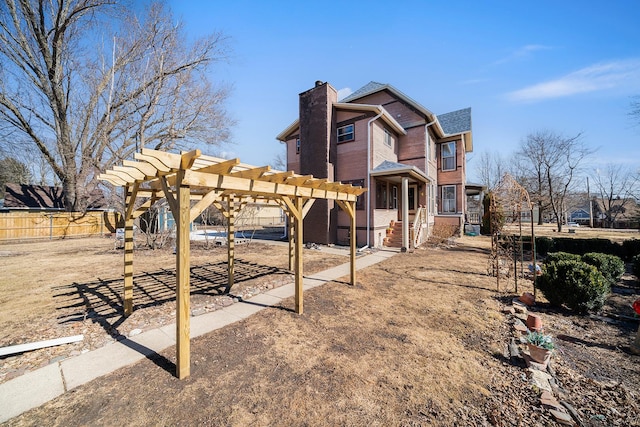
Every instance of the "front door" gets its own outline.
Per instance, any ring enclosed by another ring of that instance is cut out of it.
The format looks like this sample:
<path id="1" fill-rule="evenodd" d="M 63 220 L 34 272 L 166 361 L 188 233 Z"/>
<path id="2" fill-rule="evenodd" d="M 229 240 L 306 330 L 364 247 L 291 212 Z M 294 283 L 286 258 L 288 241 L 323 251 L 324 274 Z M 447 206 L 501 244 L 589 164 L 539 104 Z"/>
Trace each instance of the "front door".
<path id="1" fill-rule="evenodd" d="M 408 190 L 407 188 L 408 194 L 408 209 L 409 221 L 413 221 L 418 205 L 418 192 L 417 185 L 409 185 Z M 402 209 L 398 209 L 399 221 L 402 217 Z"/>

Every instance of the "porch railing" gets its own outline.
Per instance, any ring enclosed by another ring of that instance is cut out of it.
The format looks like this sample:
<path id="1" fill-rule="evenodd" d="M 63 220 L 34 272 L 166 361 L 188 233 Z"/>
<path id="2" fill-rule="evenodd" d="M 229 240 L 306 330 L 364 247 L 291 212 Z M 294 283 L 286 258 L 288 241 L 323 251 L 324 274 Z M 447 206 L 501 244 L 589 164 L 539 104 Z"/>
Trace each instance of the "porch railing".
<path id="1" fill-rule="evenodd" d="M 418 247 L 421 243 L 422 234 L 423 226 L 427 221 L 427 211 L 425 207 L 421 206 L 417 209 L 414 218 L 413 226 L 411 230 L 411 241 L 414 248 Z"/>

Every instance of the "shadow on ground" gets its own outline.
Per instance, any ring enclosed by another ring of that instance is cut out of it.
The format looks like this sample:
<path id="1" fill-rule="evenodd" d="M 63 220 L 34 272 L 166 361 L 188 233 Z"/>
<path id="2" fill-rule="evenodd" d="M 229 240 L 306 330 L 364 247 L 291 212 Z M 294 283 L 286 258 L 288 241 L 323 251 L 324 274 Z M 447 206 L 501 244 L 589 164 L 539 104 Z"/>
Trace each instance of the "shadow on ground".
<path id="1" fill-rule="evenodd" d="M 54 298 L 58 301 L 57 308 L 60 312 L 58 319 L 60 323 L 81 322 L 87 319 L 99 324 L 111 335 L 118 338 L 117 328 L 125 321 L 122 296 L 124 284 L 123 278 L 105 279 L 84 283 L 75 283 L 55 288 Z M 143 272 L 134 276 L 134 311 L 164 304 L 175 300 L 176 277 L 175 269 L 162 269 L 152 272 Z M 228 282 L 228 267 L 226 261 L 195 266 L 191 266 L 190 283 L 190 295 L 199 295 L 216 296 L 229 295 L 225 292 Z M 234 273 L 234 290 L 244 282 L 269 275 L 282 274 L 289 274 L 289 272 L 275 267 L 267 266 L 236 259 Z"/>

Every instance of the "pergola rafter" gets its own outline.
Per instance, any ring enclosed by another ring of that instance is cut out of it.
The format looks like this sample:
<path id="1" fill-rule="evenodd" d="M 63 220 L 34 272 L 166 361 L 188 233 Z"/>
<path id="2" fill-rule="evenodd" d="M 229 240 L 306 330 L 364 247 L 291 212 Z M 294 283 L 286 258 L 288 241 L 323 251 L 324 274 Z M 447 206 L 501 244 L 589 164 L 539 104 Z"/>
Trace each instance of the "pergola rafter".
<path id="1" fill-rule="evenodd" d="M 316 199 L 334 200 L 349 215 L 351 227 L 350 240 L 351 283 L 355 284 L 356 227 L 355 220 L 355 204 L 357 197 L 365 192 L 364 188 L 315 178 L 310 175 L 299 175 L 291 171 L 273 171 L 269 166 L 259 167 L 243 164 L 237 159 L 224 159 L 202 155 L 198 149 L 179 154 L 143 149 L 140 153 L 136 153 L 134 161 L 124 160 L 121 166 L 116 166 L 100 175 L 99 179 L 124 188 L 125 196 L 124 295 L 124 315 L 129 316 L 133 310 L 133 221 L 161 198 L 166 199 L 176 222 L 176 333 L 177 353 L 176 374 L 180 379 L 190 376 L 190 351 L 189 332 L 190 290 L 189 275 L 190 251 L 189 224 L 209 206 L 214 205 L 227 218 L 228 264 L 228 291 L 234 283 L 234 247 L 235 217 L 245 204 L 249 202 L 280 205 L 289 218 L 289 268 L 295 271 L 295 309 L 297 313 L 303 313 L 303 259 L 302 252 L 303 220 Z"/>

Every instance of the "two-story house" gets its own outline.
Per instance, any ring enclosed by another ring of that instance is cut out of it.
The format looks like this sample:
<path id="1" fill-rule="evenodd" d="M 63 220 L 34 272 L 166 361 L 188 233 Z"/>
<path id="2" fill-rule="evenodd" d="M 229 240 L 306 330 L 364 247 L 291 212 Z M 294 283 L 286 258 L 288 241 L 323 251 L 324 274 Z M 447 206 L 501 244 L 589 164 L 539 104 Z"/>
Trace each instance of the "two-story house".
<path id="1" fill-rule="evenodd" d="M 361 196 L 357 203 L 357 241 L 359 246 L 379 247 L 387 243 L 387 230 L 393 225 L 402 238 L 400 245 L 404 248 L 422 244 L 436 224 L 451 224 L 462 229 L 465 211 L 466 153 L 472 151 L 471 109 L 467 108 L 438 116 L 391 85 L 371 82 L 339 102 L 336 90 L 329 84 L 318 81 L 313 88 L 299 94 L 299 118 L 276 137 L 287 146 L 287 169 L 325 179 L 366 187 L 369 191 Z M 305 218 L 304 241 L 324 244 L 348 242 L 349 221 L 346 215 L 330 201 L 318 200 Z"/>

